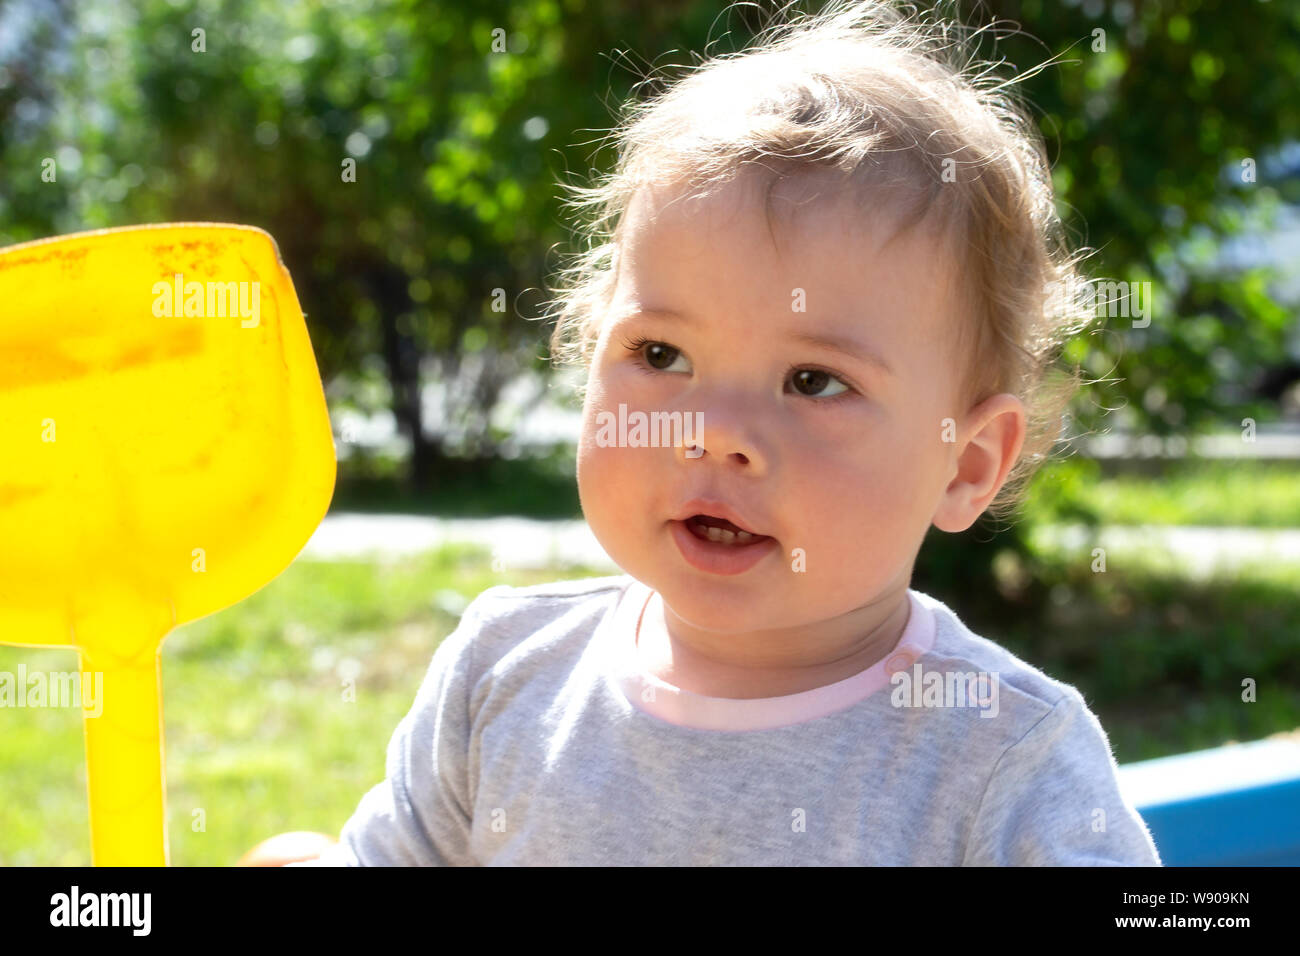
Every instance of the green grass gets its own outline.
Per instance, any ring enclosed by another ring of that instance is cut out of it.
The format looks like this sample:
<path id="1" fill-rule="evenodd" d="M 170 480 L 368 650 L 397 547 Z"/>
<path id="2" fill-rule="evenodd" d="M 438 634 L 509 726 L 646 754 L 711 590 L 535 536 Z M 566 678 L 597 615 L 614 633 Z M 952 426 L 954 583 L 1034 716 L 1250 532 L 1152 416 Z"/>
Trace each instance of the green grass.
<path id="1" fill-rule="evenodd" d="M 1065 555 L 1038 555 L 1031 575 L 1051 595 L 1042 620 L 1012 613 L 991 621 L 963 615 L 967 625 L 1053 676 L 1078 688 L 1103 724 L 1119 763 L 1129 762 L 1257 739 L 1300 726 L 1300 566 L 1265 564 L 1247 565 L 1204 581 L 1190 582 L 1161 568 L 1158 553 L 1128 555 L 1124 567 L 1094 574 L 1088 561 Z M 1243 680 L 1255 682 L 1255 702 L 1243 702 Z"/>
<path id="2" fill-rule="evenodd" d="M 496 458 L 477 463 L 444 460 L 435 465 L 432 487 L 417 494 L 405 486 L 398 475 L 398 464 L 390 459 L 360 459 L 341 465 L 337 486 L 330 510 L 334 511 L 436 515 L 444 517 L 485 517 L 513 515 L 541 518 L 581 518 L 573 450 L 561 447 L 544 457 L 509 459 Z"/>
<path id="3" fill-rule="evenodd" d="M 1098 461 L 1076 457 L 1049 463 L 1036 478 L 1024 512 L 1026 521 L 1076 521 L 1093 516 L 1102 523 L 1300 528 L 1300 462 L 1280 460 Z M 472 466 L 446 461 L 436 467 L 437 478 L 429 491 L 417 495 L 404 488 L 397 475 L 398 465 L 390 460 L 369 460 L 343 466 L 331 510 L 408 513 L 455 517 L 517 515 L 544 518 L 581 518 L 572 450 L 560 447 L 544 458 L 490 461 Z"/>
<path id="4" fill-rule="evenodd" d="M 1115 525 L 1151 524 L 1166 525 L 1241 526 L 1276 529 L 1300 527 L 1300 462 L 1281 460 L 1195 460 L 1183 463 L 1146 462 L 1106 463 L 1074 458 L 1046 466 L 1033 487 L 1025 514 L 1033 520 L 1080 520 L 1092 513 L 1101 523 Z"/>
<path id="5" fill-rule="evenodd" d="M 606 571 L 494 573 L 483 550 L 457 546 L 434 554 L 393 563 L 297 561 L 270 585 L 236 606 L 176 630 L 164 642 L 162 654 L 169 850 L 175 865 L 229 865 L 255 844 L 280 831 L 304 829 L 336 833 L 368 788 L 384 779 L 384 751 L 395 727 L 410 706 L 438 643 L 455 627 L 461 605 L 494 584 L 525 585 L 568 577 L 598 576 Z M 71 709 L 0 709 L 0 793 L 0 865 L 89 865 L 82 717 Z M 76 670 L 75 652 L 0 646 L 0 671 L 15 672 L 20 660 L 31 670 Z M 355 702 L 343 700 L 343 677 L 355 674 Z"/>
<path id="6" fill-rule="evenodd" d="M 457 546 L 423 557 L 383 563 L 297 561 L 269 586 L 234 607 L 179 629 L 162 645 L 170 858 L 177 865 L 229 865 L 259 841 L 281 831 L 305 829 L 336 834 L 366 791 L 383 779 L 386 746 L 395 726 L 408 710 L 438 642 L 453 629 L 464 602 L 496 583 L 524 584 L 607 573 L 599 570 L 493 573 L 485 550 Z M 1300 725 L 1300 568 L 1256 567 L 1220 581 L 1194 584 L 1144 569 L 1131 559 L 1122 573 L 1091 574 L 1085 562 L 1041 554 L 1033 573 L 1055 596 L 1045 621 L 1031 622 L 1011 610 L 992 622 L 965 618 L 972 627 L 1058 678 L 1078 686 L 1103 722 L 1120 763 L 1260 737 Z M 90 862 L 81 717 L 74 711 L 51 709 L 0 709 L 0 865 L 85 865 Z M 0 670 L 75 670 L 72 652 L 0 647 Z M 1241 703 L 1241 679 L 1257 680 L 1258 703 Z M 343 700 L 342 681 L 355 674 L 356 702 Z M 960 593 L 948 602 L 962 612 Z M 204 827 L 194 827 L 201 808 Z"/>

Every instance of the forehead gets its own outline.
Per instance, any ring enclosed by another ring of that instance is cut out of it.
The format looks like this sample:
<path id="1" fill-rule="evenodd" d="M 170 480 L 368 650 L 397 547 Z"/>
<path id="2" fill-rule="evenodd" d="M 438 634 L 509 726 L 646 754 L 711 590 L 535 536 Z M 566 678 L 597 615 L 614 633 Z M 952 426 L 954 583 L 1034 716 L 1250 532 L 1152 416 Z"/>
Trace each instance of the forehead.
<path id="1" fill-rule="evenodd" d="M 833 245 L 851 237 L 859 245 L 866 242 L 877 254 L 896 240 L 918 237 L 921 231 L 905 229 L 907 203 L 911 196 L 899 188 L 854 185 L 839 171 L 820 168 L 801 170 L 793 175 L 777 176 L 772 170 L 750 164 L 741 168 L 727 183 L 711 185 L 706 193 L 680 184 L 644 186 L 636 191 L 618 232 L 623 252 L 653 244 L 657 233 L 665 244 L 674 246 L 684 232 L 727 237 L 734 242 L 737 229 L 754 237 L 756 250 L 762 239 L 775 255 L 797 259 L 799 251 L 813 245 Z"/>
<path id="2" fill-rule="evenodd" d="M 951 251 L 931 222 L 908 225 L 903 196 L 880 189 L 864 191 L 846 188 L 840 173 L 817 171 L 775 181 L 770 174 L 744 170 L 703 198 L 680 186 L 643 187 L 635 196 L 620 229 L 615 301 L 701 313 L 725 319 L 743 316 L 752 332 L 756 323 L 782 323 L 793 327 L 858 326 L 891 343 L 893 350 L 928 349 L 949 340 L 958 312 Z M 798 290 L 802 290 L 805 313 L 791 315 Z"/>

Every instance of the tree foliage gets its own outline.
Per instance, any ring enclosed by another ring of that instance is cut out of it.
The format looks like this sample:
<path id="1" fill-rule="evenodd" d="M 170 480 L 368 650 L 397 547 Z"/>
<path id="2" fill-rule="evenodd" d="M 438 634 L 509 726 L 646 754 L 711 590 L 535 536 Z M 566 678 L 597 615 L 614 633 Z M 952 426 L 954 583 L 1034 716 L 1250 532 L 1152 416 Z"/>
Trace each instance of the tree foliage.
<path id="1" fill-rule="evenodd" d="M 546 372 L 544 330 L 530 321 L 558 251 L 573 241 L 559 215 L 557 177 L 580 178 L 614 160 L 598 141 L 631 90 L 644 94 L 699 58 L 687 51 L 739 49 L 773 7 L 674 1 L 480 0 L 348 0 L 327 4 L 254 3 L 247 0 L 142 0 L 134 3 L 13 0 L 0 11 L 0 244 L 103 226 L 155 221 L 208 220 L 252 223 L 274 234 L 297 285 L 333 402 L 390 408 L 415 446 L 413 477 L 423 486 L 441 454 L 491 455 L 503 435 L 491 422 L 504 385 L 526 368 Z M 1050 145 L 1061 208 L 1078 241 L 1094 245 L 1096 275 L 1152 283 L 1156 302 L 1149 327 L 1111 316 L 1070 345 L 1065 356 L 1106 382 L 1081 394 L 1074 413 L 1085 429 L 1117 424 L 1166 435 L 1275 414 L 1252 393 L 1264 369 L 1285 362 L 1284 341 L 1294 310 L 1272 300 L 1266 274 L 1224 274 L 1214 267 L 1225 239 L 1298 195 L 1295 171 L 1269 162 L 1277 147 L 1300 137 L 1300 5 L 1275 1 L 993 2 L 958 4 L 968 24 L 999 18 L 1005 36 L 984 54 L 1007 59 L 1009 73 L 1057 59 L 1022 84 Z M 422 407 L 420 385 L 441 382 L 442 406 L 432 414 Z M 56 182 L 41 179 L 46 158 L 56 160 Z M 346 161 L 355 160 L 355 182 L 346 181 Z"/>

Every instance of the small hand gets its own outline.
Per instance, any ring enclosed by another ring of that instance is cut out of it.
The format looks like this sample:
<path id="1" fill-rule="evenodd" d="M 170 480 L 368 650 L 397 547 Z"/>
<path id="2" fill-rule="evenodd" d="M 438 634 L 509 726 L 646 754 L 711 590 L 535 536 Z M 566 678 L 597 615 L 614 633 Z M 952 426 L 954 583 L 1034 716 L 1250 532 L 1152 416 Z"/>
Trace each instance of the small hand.
<path id="1" fill-rule="evenodd" d="M 247 852 L 235 865 L 246 867 L 268 867 L 281 866 L 293 862 L 318 858 L 325 850 L 338 843 L 336 838 L 322 833 L 307 831 L 293 831 L 276 835 L 260 843 Z"/>

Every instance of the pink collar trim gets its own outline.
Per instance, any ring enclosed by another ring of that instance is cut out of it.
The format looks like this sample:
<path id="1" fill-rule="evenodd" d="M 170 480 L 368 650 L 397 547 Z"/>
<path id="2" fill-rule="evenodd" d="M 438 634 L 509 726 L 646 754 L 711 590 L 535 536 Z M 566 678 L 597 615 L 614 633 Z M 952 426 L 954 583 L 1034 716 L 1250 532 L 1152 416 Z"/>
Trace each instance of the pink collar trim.
<path id="1" fill-rule="evenodd" d="M 748 731 L 778 728 L 816 719 L 857 704 L 888 685 L 893 673 L 912 669 L 915 662 L 933 647 L 936 631 L 934 614 L 928 598 L 909 588 L 907 592 L 911 607 L 905 629 L 894 649 L 876 664 L 844 680 L 796 694 L 776 697 L 748 699 L 709 697 L 675 687 L 641 670 L 637 662 L 635 641 L 638 623 L 654 591 L 634 578 L 620 596 L 609 637 L 610 673 L 628 701 L 641 711 L 675 725 L 705 730 Z"/>

